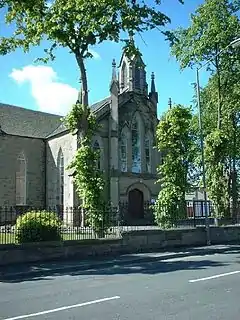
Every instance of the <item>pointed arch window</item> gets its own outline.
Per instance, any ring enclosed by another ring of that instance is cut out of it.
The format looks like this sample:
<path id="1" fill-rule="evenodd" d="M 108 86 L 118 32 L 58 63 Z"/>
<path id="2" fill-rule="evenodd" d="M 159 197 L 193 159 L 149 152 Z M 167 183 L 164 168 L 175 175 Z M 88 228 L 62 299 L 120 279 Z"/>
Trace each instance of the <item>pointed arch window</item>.
<path id="1" fill-rule="evenodd" d="M 127 172 L 127 136 L 123 129 L 120 137 L 120 164 L 121 172 Z"/>
<path id="2" fill-rule="evenodd" d="M 60 206 L 63 206 L 64 204 L 64 170 L 65 172 L 64 165 L 64 156 L 62 150 L 60 150 L 59 155 L 59 194 Z"/>
<path id="3" fill-rule="evenodd" d="M 122 75 L 121 84 L 122 88 L 125 88 L 127 85 L 127 67 L 125 62 L 123 62 L 121 74 Z"/>
<path id="4" fill-rule="evenodd" d="M 98 141 L 96 140 L 94 143 L 93 147 L 96 152 L 97 150 L 99 154 L 98 159 L 96 165 L 98 170 L 102 169 L 101 168 L 101 162 L 100 155 L 101 157 L 100 153 L 101 149 L 100 151 L 100 146 Z"/>
<path id="5" fill-rule="evenodd" d="M 26 158 L 23 152 L 18 156 L 17 160 L 16 177 L 16 205 L 26 205 L 26 189 L 27 177 L 26 172 L 27 174 L 26 167 Z"/>
<path id="6" fill-rule="evenodd" d="M 132 135 L 132 172 L 135 173 L 140 173 L 141 171 L 141 152 L 140 137 L 139 122 L 135 115 L 132 122 L 132 127 L 131 131 Z"/>
<path id="7" fill-rule="evenodd" d="M 148 132 L 145 136 L 145 140 L 144 144 L 145 148 L 145 158 L 146 168 L 146 172 L 151 173 L 152 166 L 151 165 L 152 160 L 151 155 L 151 140 L 150 135 Z"/>

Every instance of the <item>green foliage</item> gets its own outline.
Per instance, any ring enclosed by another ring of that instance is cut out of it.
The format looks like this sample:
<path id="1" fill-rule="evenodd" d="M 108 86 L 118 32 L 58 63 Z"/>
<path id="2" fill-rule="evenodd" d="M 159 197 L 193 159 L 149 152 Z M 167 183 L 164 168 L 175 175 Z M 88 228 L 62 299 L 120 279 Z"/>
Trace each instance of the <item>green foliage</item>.
<path id="1" fill-rule="evenodd" d="M 96 117 L 88 106 L 85 106 L 79 103 L 75 103 L 72 107 L 71 111 L 67 114 L 63 121 L 66 126 L 70 131 L 73 134 L 79 133 L 81 134 L 83 138 L 87 138 L 89 140 L 86 142 L 90 141 L 94 133 L 97 130 L 98 126 L 96 119 Z"/>
<path id="2" fill-rule="evenodd" d="M 18 0 L 2 0 L 1 4 L 5 11 L 5 23 L 11 25 L 13 33 L 10 37 L 0 37 L 0 54 L 4 55 L 21 47 L 25 52 L 29 51 L 31 46 L 39 46 L 45 39 L 48 46 L 44 51 L 47 56 L 37 59 L 46 63 L 49 59 L 54 61 L 56 49 L 60 47 L 67 48 L 74 55 L 81 74 L 82 90 L 82 102 L 84 106 L 88 106 L 88 88 L 86 71 L 85 66 L 85 59 L 92 56 L 90 47 L 101 43 L 107 40 L 116 42 L 123 41 L 128 55 L 139 54 L 139 52 L 135 46 L 132 38 L 136 33 L 140 34 L 148 30 L 162 27 L 171 20 L 160 11 L 161 0 L 157 0 L 152 5 L 133 0 L 91 0 L 93 1 L 82 0 L 38 0 L 22 1 Z M 121 38 L 122 35 L 128 35 L 130 39 Z"/>
<path id="3" fill-rule="evenodd" d="M 61 241 L 61 222 L 55 213 L 51 212 L 43 211 L 30 211 L 22 216 L 18 216 L 16 224 L 16 242 L 19 243 L 37 242 L 46 241 Z"/>
<path id="4" fill-rule="evenodd" d="M 204 133 L 207 138 L 210 133 L 216 138 L 216 143 L 220 143 L 219 149 L 216 151 L 221 153 L 218 158 L 220 163 L 209 162 L 207 167 L 208 179 L 208 187 L 216 210 L 216 214 L 220 216 L 228 216 L 230 213 L 227 207 L 229 206 L 229 202 L 231 199 L 233 216 L 236 215 L 236 209 L 239 193 L 239 181 L 240 157 L 240 132 L 239 121 L 240 99 L 239 76 L 240 78 L 240 59 L 234 61 L 235 57 L 228 57 L 232 64 L 231 67 L 225 64 L 221 71 L 221 85 L 220 89 L 221 93 L 221 101 L 222 107 L 221 118 L 222 122 L 221 127 L 221 134 L 225 140 L 224 147 L 220 146 L 222 145 L 215 135 L 216 132 L 213 127 L 212 124 L 217 122 L 217 112 L 216 108 L 218 92 L 217 76 L 215 74 L 211 76 L 207 85 L 202 91 L 202 100 L 204 127 Z M 216 148 L 212 148 L 212 157 L 215 157 Z M 218 189 L 218 196 L 216 193 Z M 219 179 L 218 184 L 217 179 Z"/>
<path id="5" fill-rule="evenodd" d="M 239 87 L 240 65 L 238 60 L 233 60 L 231 68 L 225 65 L 221 72 L 221 87 L 222 119 L 221 131 L 216 130 L 212 124 L 217 122 L 217 112 L 216 108 L 218 97 L 218 91 L 217 74 L 211 76 L 207 85 L 202 91 L 201 95 L 203 114 L 203 120 L 204 136 L 206 137 L 207 177 L 207 186 L 210 199 L 212 200 L 215 208 L 215 213 L 217 217 L 229 216 L 229 203 L 232 199 L 233 213 L 238 198 L 239 190 L 239 183 L 236 179 L 235 170 L 239 175 L 240 161 L 240 128 L 237 124 L 240 107 L 240 91 Z"/>
<path id="6" fill-rule="evenodd" d="M 134 44 L 133 37 L 136 33 L 140 34 L 151 29 L 162 27 L 171 20 L 158 9 L 162 1 L 157 0 L 152 4 L 131 0 L 51 0 L 50 5 L 48 0 L 23 1 L 17 0 L 1 0 L 6 8 L 5 22 L 12 25 L 14 32 L 12 36 L 0 38 L 0 54 L 5 54 L 21 47 L 26 53 L 33 46 L 40 45 L 43 40 L 47 39 L 49 46 L 45 51 L 46 55 L 41 61 L 46 62 L 55 59 L 55 50 L 59 47 L 67 48 L 74 56 L 80 71 L 82 86 L 81 103 L 75 105 L 64 121 L 72 134 L 78 134 L 78 142 L 80 147 L 70 167 L 75 169 L 75 181 L 79 195 L 83 202 L 84 207 L 89 211 L 88 219 L 93 227 L 98 228 L 104 205 L 102 201 L 103 177 L 96 169 L 95 162 L 96 155 L 91 148 L 91 138 L 96 127 L 96 121 L 88 106 L 88 89 L 87 76 L 85 68 L 85 59 L 93 56 L 89 48 L 108 40 L 116 42 L 123 41 L 125 45 L 125 51 L 130 56 L 140 54 Z M 120 38 L 127 35 L 129 39 Z"/>
<path id="7" fill-rule="evenodd" d="M 187 29 L 180 28 L 173 32 L 168 32 L 168 37 L 171 42 L 171 52 L 179 62 L 182 69 L 187 67 L 200 66 L 209 60 L 207 68 L 211 71 L 211 75 L 207 85 L 201 92 L 201 103 L 203 114 L 203 127 L 206 149 L 207 192 L 214 205 L 216 216 L 222 217 L 229 214 L 228 209 L 230 198 L 236 202 L 238 190 L 234 173 L 237 168 L 240 168 L 239 138 L 238 115 L 240 106 L 239 102 L 240 92 L 239 88 L 240 64 L 240 48 L 233 48 L 229 45 L 234 39 L 239 38 L 240 30 L 240 22 L 238 13 L 240 8 L 240 0 L 205 0 L 203 4 L 198 7 L 196 11 L 191 17 L 191 24 Z M 198 161 L 200 173 L 201 161 Z M 198 130 L 194 132 L 199 136 Z"/>
<path id="8" fill-rule="evenodd" d="M 178 105 L 169 110 L 162 118 L 159 123 L 157 130 L 157 149 L 164 155 L 163 159 L 163 163 L 159 166 L 158 171 L 160 177 L 158 181 L 162 186 L 155 205 L 155 218 L 157 223 L 162 227 L 167 228 L 174 225 L 177 219 L 183 217 L 186 211 L 184 206 L 185 194 L 189 187 L 188 176 L 189 168 L 193 158 L 194 145 L 190 130 L 192 118 L 192 114 L 190 109 Z"/>
<path id="9" fill-rule="evenodd" d="M 224 0 L 206 0 L 203 4 L 198 7 L 195 13 L 191 15 L 191 24 L 187 29 L 179 28 L 174 32 L 168 33 L 172 48 L 172 53 L 177 59 L 180 62 L 181 68 L 184 68 L 198 64 L 207 60 L 212 60 L 216 68 L 214 56 L 225 48 L 230 42 L 239 37 L 240 26 L 237 14 L 240 8 L 240 1 Z M 228 54 L 234 55 L 234 50 L 230 47 L 227 52 L 223 53 L 219 58 L 226 63 Z"/>
<path id="10" fill-rule="evenodd" d="M 232 120 L 232 116 L 237 113 L 240 108 L 240 90 L 239 86 L 240 68 L 240 60 L 235 60 L 237 61 L 232 61 L 232 66 L 236 70 L 222 69 L 221 72 L 221 86 L 222 114 L 222 129 L 230 136 L 232 136 L 233 124 Z M 209 79 L 208 83 L 205 88 L 202 89 L 201 93 L 201 97 L 203 116 L 203 128 L 205 136 L 210 133 L 213 129 L 213 124 L 217 124 L 217 114 L 218 94 L 218 90 L 217 75 L 213 74 Z"/>
<path id="11" fill-rule="evenodd" d="M 169 183 L 161 189 L 154 207 L 155 219 L 158 225 L 164 229 L 168 228 L 175 227 L 180 218 L 185 218 L 186 214 L 186 205 L 184 199 L 181 199 L 179 195 L 181 195 L 182 191 L 179 187 Z"/>
<path id="12" fill-rule="evenodd" d="M 79 195 L 83 201 L 84 206 L 91 212 L 89 218 L 94 226 L 98 225 L 102 209 L 101 197 L 102 193 L 103 178 L 90 161 L 95 159 L 95 153 L 90 149 L 91 138 L 96 127 L 96 121 L 88 106 L 88 89 L 87 76 L 85 68 L 85 59 L 93 56 L 89 48 L 108 40 L 116 42 L 124 41 L 126 53 L 130 56 L 139 53 L 134 44 L 133 37 L 136 33 L 140 34 L 151 29 L 162 27 L 171 20 L 158 9 L 162 1 L 157 0 L 152 4 L 131 0 L 54 0 L 50 1 L 46 0 L 1 0 L 0 4 L 6 9 L 5 22 L 12 25 L 14 31 L 11 37 L 0 37 L 0 54 L 6 54 L 18 48 L 22 48 L 26 53 L 33 46 L 40 45 L 43 40 L 47 39 L 49 46 L 45 51 L 46 55 L 41 61 L 46 62 L 55 59 L 55 50 L 59 47 L 67 48 L 74 56 L 80 70 L 82 86 L 81 103 L 75 105 L 65 120 L 67 126 L 73 134 L 78 134 L 78 142 L 80 147 L 70 167 L 75 169 L 75 179 Z M 122 34 L 129 36 L 129 39 L 121 39 Z"/>
<path id="13" fill-rule="evenodd" d="M 75 172 L 74 180 L 76 184 L 77 190 L 79 196 L 83 201 L 83 206 L 86 210 L 87 214 L 86 218 L 88 223 L 96 230 L 102 229 L 104 216 L 105 204 L 103 195 L 104 187 L 104 181 L 102 173 L 96 168 L 96 164 L 99 158 L 98 152 L 93 150 L 92 146 L 86 143 L 87 144 L 83 143 L 78 149 L 76 153 L 75 157 L 70 166 L 70 168 L 74 168 Z"/>
<path id="14" fill-rule="evenodd" d="M 216 217 L 220 218 L 228 216 L 229 197 L 228 190 L 228 182 L 227 175 L 225 171 L 224 162 L 225 157 L 227 153 L 228 145 L 229 141 L 228 138 L 223 131 L 216 129 L 209 134 L 206 139 L 205 154 L 206 152 L 207 182 L 207 190 L 210 198 L 213 202 L 215 209 L 215 213 Z"/>
<path id="15" fill-rule="evenodd" d="M 123 32 L 131 35 L 138 34 L 156 27 L 162 27 L 171 20 L 159 10 L 161 1 L 156 0 L 154 5 L 146 4 L 147 3 L 131 0 L 95 0 L 90 1 L 74 0 L 53 0 L 49 2 L 48 0 L 23 1 L 15 0 L 2 0 L 1 5 L 6 8 L 5 22 L 8 24 L 14 24 L 14 34 L 10 37 L 3 37 L 0 39 L 1 47 L 0 53 L 5 54 L 21 46 L 27 52 L 31 45 L 39 45 L 42 40 L 46 37 L 52 44 L 44 51 L 50 59 L 55 58 L 54 51 L 57 47 L 66 47 L 75 55 L 80 55 L 83 59 L 93 56 L 89 50 L 89 46 L 95 45 L 107 40 L 118 42 L 125 41 L 127 48 L 131 47 L 126 40 L 121 38 Z"/>
<path id="16" fill-rule="evenodd" d="M 205 149 L 206 153 L 206 159 L 209 164 L 212 164 L 221 162 L 224 158 L 225 154 L 227 153 L 228 139 L 228 138 L 222 130 L 216 129 L 213 131 L 207 136 L 206 141 L 206 145 Z"/>
<path id="17" fill-rule="evenodd" d="M 181 68 L 191 67 L 195 65 L 200 66 L 207 61 L 209 61 L 207 68 L 211 71 L 212 77 L 208 87 L 203 94 L 204 101 L 206 101 L 211 111 L 205 119 L 210 124 L 210 128 L 214 127 L 212 121 L 214 120 L 218 129 L 222 125 L 224 114 L 224 109 L 223 101 L 226 94 L 233 83 L 234 74 L 239 70 L 240 49 L 232 48 L 229 44 L 234 40 L 239 37 L 240 31 L 240 22 L 238 14 L 240 7 L 240 0 L 206 0 L 203 4 L 198 7 L 196 11 L 191 17 L 191 24 L 187 29 L 179 28 L 170 35 L 172 46 L 171 52 L 180 63 Z M 209 93 L 211 96 L 211 105 L 208 103 Z"/>
<path id="18" fill-rule="evenodd" d="M 74 158 L 68 168 L 74 170 L 74 180 L 79 198 L 82 200 L 82 206 L 86 213 L 86 223 L 91 226 L 98 235 L 104 236 L 105 230 L 108 226 L 106 216 L 108 212 L 104 198 L 104 189 L 105 183 L 102 172 L 98 170 L 97 165 L 100 155 L 98 151 L 93 149 L 92 144 L 92 137 L 98 126 L 95 115 L 92 112 L 89 107 L 85 107 L 81 104 L 77 103 L 65 118 L 64 121 L 72 134 L 77 134 L 78 136 L 79 146 L 74 157 Z M 83 122 L 84 120 L 88 125 L 87 129 L 85 132 L 86 127 Z"/>

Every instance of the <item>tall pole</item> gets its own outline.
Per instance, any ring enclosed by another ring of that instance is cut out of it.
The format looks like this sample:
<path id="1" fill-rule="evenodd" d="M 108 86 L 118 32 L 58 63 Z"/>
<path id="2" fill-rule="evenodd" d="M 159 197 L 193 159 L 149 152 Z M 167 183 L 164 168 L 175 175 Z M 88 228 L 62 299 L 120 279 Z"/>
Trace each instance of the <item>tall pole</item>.
<path id="1" fill-rule="evenodd" d="M 209 223 L 208 210 L 208 206 L 206 188 L 206 177 L 205 164 L 204 145 L 203 133 L 202 122 L 202 111 L 200 97 L 200 93 L 199 74 L 199 70 L 197 67 L 196 72 L 196 76 L 197 96 L 197 100 L 199 117 L 199 121 L 200 141 L 201 151 L 202 169 L 202 173 L 203 189 L 204 197 L 205 217 L 205 223 L 206 231 L 207 245 L 211 245 L 210 232 Z"/>

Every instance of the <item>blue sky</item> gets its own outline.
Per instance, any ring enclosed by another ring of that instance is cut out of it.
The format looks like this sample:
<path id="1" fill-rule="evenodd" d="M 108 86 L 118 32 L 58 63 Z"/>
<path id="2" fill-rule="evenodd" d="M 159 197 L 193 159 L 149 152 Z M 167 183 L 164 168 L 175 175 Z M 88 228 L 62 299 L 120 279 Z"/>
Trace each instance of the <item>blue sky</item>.
<path id="1" fill-rule="evenodd" d="M 0 102 L 20 106 L 31 109 L 44 111 L 54 113 L 64 114 L 68 110 L 68 106 L 74 101 L 77 93 L 79 74 L 77 66 L 73 56 L 68 53 L 67 49 L 59 49 L 57 53 L 57 57 L 55 61 L 46 65 L 39 64 L 34 64 L 34 60 L 38 57 L 43 55 L 43 50 L 46 46 L 43 44 L 41 47 L 33 48 L 28 55 L 19 50 L 5 56 L 0 56 Z M 143 55 L 143 59 L 147 67 L 147 78 L 149 83 L 152 70 L 155 72 L 156 81 L 156 85 L 159 95 L 158 115 L 163 113 L 167 108 L 168 100 L 170 96 L 173 102 L 187 105 L 191 104 L 193 93 L 193 88 L 190 84 L 195 81 L 195 71 L 190 69 L 181 72 L 178 64 L 170 54 L 169 44 L 165 41 L 163 36 L 158 30 L 144 33 L 143 37 L 144 41 L 136 37 L 136 41 Z M 87 69 L 89 85 L 89 94 L 91 104 L 109 95 L 109 84 L 111 76 L 111 66 L 113 57 L 119 62 L 121 55 L 121 44 L 116 44 L 108 42 L 97 47 L 93 48 L 95 57 L 87 62 Z M 162 11 L 170 17 L 173 22 L 166 27 L 172 30 L 179 26 L 188 27 L 190 20 L 190 15 L 204 0 L 186 0 L 184 5 L 178 4 L 177 0 L 162 0 Z M 8 28 L 3 24 L 3 14 L 0 18 L 0 35 L 8 35 Z M 206 76 L 202 75 L 201 78 L 206 81 Z"/>

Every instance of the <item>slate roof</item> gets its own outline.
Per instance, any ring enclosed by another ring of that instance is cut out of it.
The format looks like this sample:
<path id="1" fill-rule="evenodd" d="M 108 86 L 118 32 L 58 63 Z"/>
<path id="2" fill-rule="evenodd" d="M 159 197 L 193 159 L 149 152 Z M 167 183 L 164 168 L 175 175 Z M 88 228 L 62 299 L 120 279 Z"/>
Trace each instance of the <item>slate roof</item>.
<path id="1" fill-rule="evenodd" d="M 68 131 L 68 130 L 64 124 L 62 122 L 55 130 L 48 135 L 47 136 L 46 138 L 50 138 L 53 137 L 58 134 L 62 133 L 66 131 Z"/>
<path id="2" fill-rule="evenodd" d="M 99 111 L 105 106 L 111 102 L 111 98 L 109 97 L 106 98 L 98 102 L 91 105 L 91 108 L 94 113 Z M 48 138 L 54 137 L 56 135 L 64 132 L 68 130 L 67 129 L 66 127 L 62 122 L 54 131 L 50 133 L 47 137 Z"/>
<path id="3" fill-rule="evenodd" d="M 61 116 L 27 109 L 20 107 L 4 104 L 0 103 L 0 121 L 1 129 L 8 134 L 10 134 L 28 137 L 37 138 L 44 138 L 56 129 L 60 125 L 61 121 Z"/>
<path id="4" fill-rule="evenodd" d="M 91 107 L 91 109 L 94 111 L 92 112 L 96 112 L 102 108 L 100 107 L 102 107 L 110 103 L 111 101 L 111 97 L 108 97 L 98 102 L 93 104 Z"/>
<path id="5" fill-rule="evenodd" d="M 67 131 L 65 126 L 61 120 L 62 116 L 32 110 L 6 104 L 0 103 L 0 127 L 3 132 L 10 134 L 21 136 L 36 138 L 49 138 L 54 136 L 57 134 Z M 90 106 L 92 107 L 93 112 L 97 112 L 111 101 L 110 96 Z"/>

